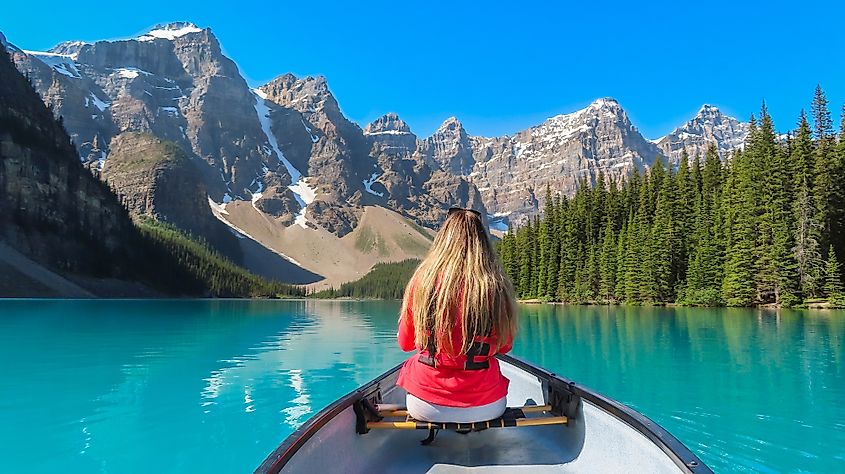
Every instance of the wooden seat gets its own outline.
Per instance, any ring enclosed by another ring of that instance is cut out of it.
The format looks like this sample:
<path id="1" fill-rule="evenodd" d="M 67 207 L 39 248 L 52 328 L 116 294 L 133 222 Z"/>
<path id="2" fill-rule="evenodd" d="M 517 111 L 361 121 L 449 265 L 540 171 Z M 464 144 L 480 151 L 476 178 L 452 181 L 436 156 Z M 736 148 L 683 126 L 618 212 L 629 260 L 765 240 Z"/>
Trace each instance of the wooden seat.
<path id="1" fill-rule="evenodd" d="M 566 416 L 543 416 L 527 418 L 525 413 L 540 413 L 551 411 L 551 405 L 517 407 L 513 408 L 507 408 L 505 412 L 501 417 L 491 420 L 468 423 L 442 422 L 432 422 L 413 419 L 408 413 L 406 408 L 393 405 L 379 405 L 378 410 L 379 416 L 385 418 L 404 418 L 404 420 L 392 420 L 368 421 L 366 425 L 368 429 L 411 429 L 434 430 L 479 431 L 494 428 L 553 425 L 558 424 L 567 425 L 569 421 Z"/>

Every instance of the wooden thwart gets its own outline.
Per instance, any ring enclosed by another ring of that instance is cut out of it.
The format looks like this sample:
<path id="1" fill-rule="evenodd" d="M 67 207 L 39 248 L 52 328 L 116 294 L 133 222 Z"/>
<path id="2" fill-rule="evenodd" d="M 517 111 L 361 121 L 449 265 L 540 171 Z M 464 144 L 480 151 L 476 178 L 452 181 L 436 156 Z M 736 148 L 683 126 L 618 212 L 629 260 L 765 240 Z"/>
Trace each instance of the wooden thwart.
<path id="1" fill-rule="evenodd" d="M 379 416 L 384 418 L 399 417 L 406 419 L 390 421 L 384 420 L 367 422 L 366 426 L 370 429 L 408 429 L 449 430 L 469 431 L 493 428 L 536 426 L 563 424 L 568 424 L 568 418 L 564 416 L 549 416 L 529 418 L 524 417 L 526 413 L 535 413 L 550 412 L 552 409 L 551 405 L 527 406 L 512 408 L 508 408 L 502 417 L 487 421 L 468 423 L 440 422 L 430 422 L 418 420 L 411 418 L 406 408 L 397 404 L 380 404 L 377 408 Z"/>
<path id="2" fill-rule="evenodd" d="M 565 416 L 553 416 L 549 417 L 525 418 L 500 418 L 483 422 L 465 423 L 447 423 L 429 422 L 410 419 L 405 421 L 387 421 L 367 422 L 367 428 L 374 429 L 425 429 L 430 430 L 435 429 L 458 430 L 480 430 L 493 428 L 539 426 L 548 425 L 567 424 L 569 419 Z"/>

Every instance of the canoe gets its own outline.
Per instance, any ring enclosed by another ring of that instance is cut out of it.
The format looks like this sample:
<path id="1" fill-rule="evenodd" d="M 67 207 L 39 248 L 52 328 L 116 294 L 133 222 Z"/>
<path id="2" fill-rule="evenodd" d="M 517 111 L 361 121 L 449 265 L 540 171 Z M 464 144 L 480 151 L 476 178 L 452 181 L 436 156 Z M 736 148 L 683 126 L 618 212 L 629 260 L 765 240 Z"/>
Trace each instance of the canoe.
<path id="1" fill-rule="evenodd" d="M 403 409 L 406 392 L 396 385 L 400 365 L 341 398 L 316 414 L 281 443 L 254 472 L 263 474 L 283 472 L 324 474 L 339 472 L 347 473 L 536 472 L 589 472 L 712 473 L 698 457 L 667 431 L 635 410 L 589 389 L 512 356 L 499 355 L 501 371 L 510 381 L 507 413 L 501 418 L 471 425 L 435 424 L 410 419 Z"/>

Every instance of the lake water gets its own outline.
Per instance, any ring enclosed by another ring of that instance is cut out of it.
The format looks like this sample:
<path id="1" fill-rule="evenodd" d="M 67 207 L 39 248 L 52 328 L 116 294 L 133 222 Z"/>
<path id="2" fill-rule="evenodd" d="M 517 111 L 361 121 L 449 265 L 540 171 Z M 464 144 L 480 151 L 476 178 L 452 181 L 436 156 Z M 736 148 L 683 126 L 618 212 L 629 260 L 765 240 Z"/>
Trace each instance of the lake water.
<path id="1" fill-rule="evenodd" d="M 404 359 L 395 342 L 397 302 L 269 301 L 46 301 L 0 300 L 0 463 L 0 472 L 251 472 L 278 443 L 317 410 Z M 514 353 L 636 408 L 672 432 L 718 472 L 845 472 L 845 312 L 823 312 L 597 307 L 522 306 L 521 328 Z"/>

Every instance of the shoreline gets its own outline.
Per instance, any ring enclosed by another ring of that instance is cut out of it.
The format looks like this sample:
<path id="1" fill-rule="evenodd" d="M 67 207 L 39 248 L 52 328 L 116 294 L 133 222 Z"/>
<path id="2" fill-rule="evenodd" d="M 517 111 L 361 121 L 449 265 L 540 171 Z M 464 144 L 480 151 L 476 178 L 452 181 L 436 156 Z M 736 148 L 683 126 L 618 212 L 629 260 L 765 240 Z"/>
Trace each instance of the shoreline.
<path id="1" fill-rule="evenodd" d="M 402 301 L 398 298 L 360 298 L 350 297 L 316 298 L 307 296 L 301 297 L 206 297 L 197 296 L 175 297 L 162 297 L 158 296 L 146 297 L 131 296 L 125 297 L 72 297 L 50 296 L 0 296 L 0 302 L 5 301 L 327 301 L 350 302 L 397 301 Z M 652 304 L 600 303 L 570 303 L 554 301 L 544 301 L 537 299 L 519 299 L 516 303 L 527 305 L 572 306 L 600 306 L 607 307 L 611 306 L 633 308 L 639 307 L 646 308 L 656 308 L 660 307 L 673 308 L 733 308 L 726 306 L 690 306 L 674 303 Z M 802 306 L 786 308 L 773 304 L 768 304 L 735 308 L 777 310 L 781 309 L 802 310 L 845 310 L 845 308 L 831 307 L 828 302 L 820 302 L 816 301 Z"/>
<path id="2" fill-rule="evenodd" d="M 708 306 L 686 305 L 675 303 L 638 303 L 634 304 L 622 303 L 601 303 L 597 302 L 577 303 L 570 303 L 555 301 L 545 301 L 535 298 L 530 299 L 518 299 L 517 302 L 521 304 L 532 305 L 544 305 L 577 306 L 608 306 L 631 307 L 660 307 L 683 308 L 734 308 L 729 306 Z M 793 309 L 797 310 L 804 309 L 823 309 L 828 310 L 845 309 L 838 307 L 830 307 L 830 303 L 823 301 L 813 301 L 803 305 L 792 307 L 783 307 L 773 303 L 769 303 L 735 308 L 758 309 Z"/>

